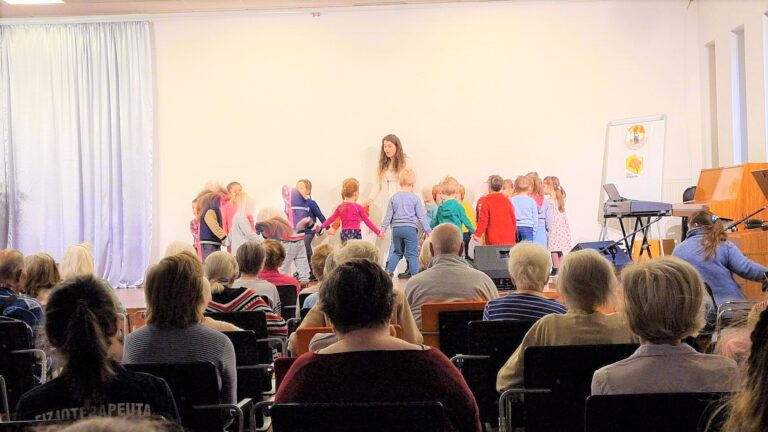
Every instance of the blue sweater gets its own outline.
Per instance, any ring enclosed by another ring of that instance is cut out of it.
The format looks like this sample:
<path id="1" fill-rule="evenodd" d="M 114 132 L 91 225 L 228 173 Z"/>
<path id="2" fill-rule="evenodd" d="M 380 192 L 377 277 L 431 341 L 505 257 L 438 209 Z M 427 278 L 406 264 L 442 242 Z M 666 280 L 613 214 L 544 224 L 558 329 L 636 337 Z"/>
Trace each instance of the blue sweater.
<path id="1" fill-rule="evenodd" d="M 673 255 L 687 261 L 697 269 L 705 282 L 710 286 L 715 301 L 718 306 L 724 302 L 743 300 L 745 297 L 740 287 L 733 278 L 733 273 L 745 279 L 756 281 L 763 281 L 768 268 L 754 262 L 748 258 L 732 243 L 728 241 L 723 242 L 718 245 L 715 256 L 708 259 L 704 257 L 702 241 L 703 233 L 699 227 L 688 232 L 686 239 L 675 248 Z"/>
<path id="2" fill-rule="evenodd" d="M 529 196 L 523 195 L 516 195 L 511 198 L 517 220 L 517 227 L 536 227 L 538 224 L 538 220 L 539 216 L 538 207 L 534 199 Z"/>
<path id="3" fill-rule="evenodd" d="M 381 232 L 386 231 L 390 225 L 393 227 L 401 227 L 405 226 L 409 227 L 418 228 L 417 224 L 420 223 L 427 233 L 431 232 L 430 221 L 427 219 L 425 210 L 418 196 L 411 192 L 400 191 L 394 194 L 390 200 L 388 206 L 387 211 L 381 226 Z"/>
<path id="4" fill-rule="evenodd" d="M 312 198 L 306 199 L 294 188 L 291 193 L 291 208 L 293 215 L 294 224 L 298 225 L 299 222 L 306 217 L 310 217 L 313 223 L 314 222 L 319 219 L 320 223 L 325 222 L 326 219 L 316 202 Z M 306 234 L 312 232 L 312 228 L 308 227 L 305 231 Z"/>

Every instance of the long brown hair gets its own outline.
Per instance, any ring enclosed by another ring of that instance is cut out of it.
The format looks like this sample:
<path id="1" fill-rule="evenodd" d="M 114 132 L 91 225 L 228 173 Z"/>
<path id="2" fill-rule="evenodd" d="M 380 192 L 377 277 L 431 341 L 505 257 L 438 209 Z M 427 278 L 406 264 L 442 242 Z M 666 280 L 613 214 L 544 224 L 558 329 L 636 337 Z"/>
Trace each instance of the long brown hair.
<path id="1" fill-rule="evenodd" d="M 52 288 L 61 281 L 60 274 L 55 261 L 52 256 L 46 253 L 39 253 L 25 257 L 24 264 L 27 277 L 24 289 L 27 295 L 33 297 L 38 297 L 43 290 Z"/>
<path id="2" fill-rule="evenodd" d="M 146 277 L 145 290 L 145 295 L 147 306 L 147 312 L 146 323 L 165 329 L 170 328 L 183 329 L 200 322 L 203 317 L 200 308 L 205 301 L 203 279 L 204 275 L 203 266 L 194 255 L 188 252 L 183 252 L 162 259 L 158 264 L 150 268 Z"/>
<path id="3" fill-rule="evenodd" d="M 751 337 L 751 350 L 746 362 L 746 366 L 743 374 L 740 388 L 726 406 L 728 416 L 720 430 L 727 432 L 751 432 L 764 431 L 768 425 L 768 311 L 763 311 Z M 714 417 L 710 422 L 710 428 L 717 421 Z"/>
<path id="4" fill-rule="evenodd" d="M 378 174 L 379 178 L 383 177 L 386 170 L 389 168 L 390 160 L 387 156 L 384 150 L 384 142 L 387 141 L 395 145 L 397 150 L 392 162 L 393 164 L 392 169 L 395 173 L 399 173 L 400 170 L 405 167 L 406 161 L 406 157 L 400 140 L 395 134 L 389 134 L 382 139 L 382 143 L 380 151 L 380 157 L 378 169 Z"/>
<path id="5" fill-rule="evenodd" d="M 543 182 L 549 186 L 552 190 L 552 197 L 558 209 L 561 213 L 565 211 L 565 192 L 561 185 L 558 177 L 554 176 L 549 176 L 544 178 Z"/>
<path id="6" fill-rule="evenodd" d="M 702 230 L 703 234 L 703 245 L 704 255 L 706 259 L 713 258 L 716 254 L 717 248 L 720 243 L 727 240 L 727 235 L 722 220 L 709 211 L 704 210 L 694 214 L 689 221 L 689 229 L 698 228 Z"/>

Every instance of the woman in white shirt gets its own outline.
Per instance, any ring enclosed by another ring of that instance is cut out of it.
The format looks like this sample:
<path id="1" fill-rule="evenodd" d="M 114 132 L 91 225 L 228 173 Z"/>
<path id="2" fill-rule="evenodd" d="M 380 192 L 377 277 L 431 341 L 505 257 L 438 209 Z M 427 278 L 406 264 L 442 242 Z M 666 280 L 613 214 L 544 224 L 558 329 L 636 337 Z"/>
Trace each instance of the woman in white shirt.
<path id="1" fill-rule="evenodd" d="M 733 360 L 720 356 L 700 353 L 681 341 L 685 337 L 695 335 L 704 325 L 704 288 L 702 280 L 695 268 L 681 259 L 669 256 L 638 263 L 622 271 L 622 280 L 627 318 L 630 328 L 641 340 L 641 345 L 631 357 L 604 367 L 595 372 L 592 383 L 592 394 L 674 393 L 679 392 L 730 392 L 736 389 L 738 367 Z"/>

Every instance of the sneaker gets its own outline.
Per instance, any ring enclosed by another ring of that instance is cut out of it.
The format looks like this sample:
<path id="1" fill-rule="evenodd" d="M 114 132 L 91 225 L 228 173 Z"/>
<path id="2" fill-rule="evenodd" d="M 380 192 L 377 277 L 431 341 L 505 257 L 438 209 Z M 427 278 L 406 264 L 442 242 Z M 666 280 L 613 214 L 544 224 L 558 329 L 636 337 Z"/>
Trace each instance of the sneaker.
<path id="1" fill-rule="evenodd" d="M 402 273 L 398 274 L 398 279 L 409 279 L 412 275 L 409 273 Z"/>

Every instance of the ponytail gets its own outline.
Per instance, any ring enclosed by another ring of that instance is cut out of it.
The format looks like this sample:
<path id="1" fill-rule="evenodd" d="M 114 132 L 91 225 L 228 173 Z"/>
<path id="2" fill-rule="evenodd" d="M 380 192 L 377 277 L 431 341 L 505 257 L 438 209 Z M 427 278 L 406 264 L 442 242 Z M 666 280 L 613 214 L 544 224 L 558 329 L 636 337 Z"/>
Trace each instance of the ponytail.
<path id="1" fill-rule="evenodd" d="M 104 287 L 93 276 L 82 276 L 59 284 L 49 298 L 46 310 L 46 333 L 51 343 L 62 355 L 65 363 L 62 377 L 66 379 L 74 398 L 84 401 L 97 401 L 103 395 L 103 386 L 116 374 L 108 354 L 110 339 L 117 331 L 116 321 L 117 317 L 114 303 Z"/>
<path id="2" fill-rule="evenodd" d="M 695 213 L 690 219 L 689 224 L 689 228 L 700 228 L 703 233 L 702 245 L 705 259 L 714 258 L 716 254 L 719 244 L 727 240 L 727 235 L 722 220 L 714 214 L 706 210 Z"/>

